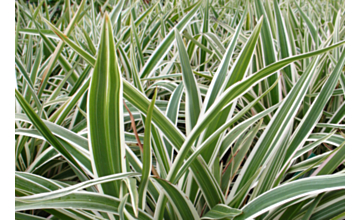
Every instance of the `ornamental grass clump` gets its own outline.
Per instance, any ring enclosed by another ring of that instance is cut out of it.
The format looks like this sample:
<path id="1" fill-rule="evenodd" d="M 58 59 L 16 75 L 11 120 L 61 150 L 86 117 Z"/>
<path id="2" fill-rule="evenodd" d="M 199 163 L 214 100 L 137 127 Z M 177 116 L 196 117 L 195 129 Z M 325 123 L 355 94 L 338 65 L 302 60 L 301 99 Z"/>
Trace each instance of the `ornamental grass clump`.
<path id="1" fill-rule="evenodd" d="M 15 99 L 15 211 L 16 219 L 254 219 L 261 220 L 286 219 L 345 219 L 345 1 L 323 0 L 310 1 L 258 0 L 229 1 L 225 0 L 151 1 L 102 0 L 26 1 L 15 1 L 15 74 L 16 78 Z"/>

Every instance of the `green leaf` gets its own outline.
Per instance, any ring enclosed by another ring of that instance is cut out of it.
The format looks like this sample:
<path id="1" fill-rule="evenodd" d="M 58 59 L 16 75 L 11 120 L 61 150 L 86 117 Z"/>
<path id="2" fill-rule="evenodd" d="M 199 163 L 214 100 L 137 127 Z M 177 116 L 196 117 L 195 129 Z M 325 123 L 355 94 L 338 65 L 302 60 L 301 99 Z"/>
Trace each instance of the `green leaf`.
<path id="1" fill-rule="evenodd" d="M 163 189 L 167 197 L 176 211 L 177 216 L 181 219 L 190 219 L 188 220 L 195 219 L 200 219 L 193 205 L 183 192 L 179 191 L 175 186 L 164 180 L 159 178 L 153 178 Z"/>
<path id="2" fill-rule="evenodd" d="M 337 149 L 333 151 L 332 155 L 320 165 L 318 169 L 314 171 L 315 172 L 311 175 L 321 175 L 332 174 L 345 160 L 345 142 L 342 143 Z"/>
<path id="3" fill-rule="evenodd" d="M 196 124 L 200 113 L 201 107 L 201 100 L 199 88 L 198 88 L 195 77 L 192 71 L 188 56 L 187 55 L 185 47 L 183 43 L 180 35 L 177 29 L 175 29 L 175 35 L 180 58 L 183 78 L 185 88 L 186 100 L 186 117 L 185 115 L 187 121 L 186 126 L 186 130 L 188 134 Z"/>
<path id="4" fill-rule="evenodd" d="M 199 8 L 202 2 L 202 0 L 201 0 L 193 4 L 191 11 L 185 16 L 182 19 L 167 35 L 164 40 L 163 40 L 152 54 L 150 58 L 147 61 L 140 73 L 140 78 L 144 78 L 149 76 L 155 69 L 158 64 L 165 55 L 170 49 L 175 39 L 175 35 L 174 30 L 176 29 L 180 31 L 178 32 L 182 32 L 189 22 L 192 19 L 196 12 Z"/>
<path id="5" fill-rule="evenodd" d="M 178 159 L 183 157 L 181 150 L 177 156 L 169 173 L 168 179 L 172 179 L 173 175 L 177 173 L 176 178 L 173 182 L 177 182 L 187 169 L 194 160 L 201 152 L 210 147 L 212 142 L 217 139 L 218 136 L 230 126 L 236 122 L 258 102 L 262 98 L 272 90 L 275 86 L 277 82 L 271 87 L 261 96 L 244 108 L 232 118 L 230 119 L 214 132 L 213 132 L 211 136 L 201 143 L 201 145 L 197 147 L 195 152 L 193 152 L 188 158 L 187 156 L 187 161 L 183 164 L 181 168 L 177 168 L 182 160 L 183 159 Z M 258 120 L 267 115 L 276 109 L 279 105 L 276 105 L 266 110 L 238 124 L 233 130 L 239 129 L 244 130 L 249 126 Z M 217 155 L 217 151 L 216 153 L 213 155 Z"/>
<path id="6" fill-rule="evenodd" d="M 214 102 L 217 97 L 222 93 L 224 89 L 223 86 L 228 70 L 229 64 L 236 46 L 238 38 L 239 35 L 246 16 L 245 15 L 247 11 L 247 8 L 246 8 L 242 17 L 242 18 L 239 23 L 228 47 L 214 76 L 209 87 L 207 94 L 204 101 L 204 106 L 202 110 L 202 114 L 204 114 L 210 107 Z M 262 19 L 258 22 L 262 23 Z"/>
<path id="7" fill-rule="evenodd" d="M 16 197 L 15 199 L 16 201 L 25 202 L 29 202 L 44 201 L 61 197 L 71 194 L 78 191 L 79 190 L 87 188 L 91 186 L 99 184 L 113 181 L 131 177 L 139 176 L 141 174 L 135 173 L 118 173 L 120 174 L 115 174 L 94 179 L 86 181 L 67 187 L 62 188 L 57 190 L 43 193 L 36 194 L 28 196 Z"/>
<path id="8" fill-rule="evenodd" d="M 286 27 L 278 2 L 279 1 L 275 1 L 274 4 L 274 8 L 276 20 L 277 32 L 278 46 L 280 49 L 280 57 L 281 59 L 286 58 L 290 56 L 292 56 L 295 51 L 292 51 L 292 49 L 290 45 L 290 37 L 288 36 L 288 32 L 289 32 Z M 284 68 L 284 71 L 291 81 L 293 84 L 295 81 L 295 75 L 292 64 L 291 65 Z M 286 90 L 289 92 L 292 86 L 291 87 L 290 83 L 286 83 L 285 86 L 286 86 Z"/>
<path id="9" fill-rule="evenodd" d="M 88 178 L 87 177 L 85 173 L 82 169 L 78 162 L 75 159 L 69 152 L 59 141 L 51 132 L 47 126 L 45 124 L 33 110 L 30 106 L 25 100 L 23 96 L 15 89 L 15 96 L 17 100 L 28 117 L 35 127 L 50 144 L 68 161 L 74 170 L 76 172 L 80 175 L 79 177 L 83 179 L 83 180 Z"/>
<path id="10" fill-rule="evenodd" d="M 291 123 L 300 107 L 302 101 L 305 96 L 308 89 L 309 89 L 311 80 L 314 74 L 316 66 L 320 58 L 319 56 L 314 58 L 291 91 L 286 97 L 265 130 L 255 147 L 256 151 L 252 151 L 246 164 L 240 173 L 244 175 L 244 180 L 242 182 L 246 181 L 252 173 L 256 169 L 261 165 L 265 165 L 266 169 L 262 174 L 263 179 L 262 179 L 261 183 L 256 186 L 253 193 L 254 198 L 258 195 L 260 195 L 275 186 L 274 181 L 282 163 L 281 161 L 285 151 L 284 141 L 289 133 Z M 274 152 L 274 156 L 267 152 Z M 270 158 L 273 158 L 268 162 Z"/>
<path id="11" fill-rule="evenodd" d="M 252 57 L 255 46 L 259 36 L 262 25 L 263 19 L 260 19 L 253 31 L 253 32 L 244 46 L 239 55 L 236 59 L 230 71 L 227 73 L 228 75 L 225 80 L 222 90 L 224 90 L 228 88 L 235 83 L 244 79 L 245 73 L 250 65 L 250 61 Z M 205 132 L 204 137 L 205 138 L 209 137 L 214 131 L 225 123 L 225 121 L 229 116 L 231 114 L 234 107 L 234 103 L 232 106 L 228 106 L 215 120 L 212 126 L 208 127 Z M 208 161 L 213 153 L 211 150 L 203 153 L 202 156 Z M 211 149 L 215 149 L 214 143 Z"/>
<path id="12" fill-rule="evenodd" d="M 345 175 L 325 175 L 323 176 L 313 177 L 302 179 L 296 181 L 281 185 L 259 196 L 255 199 L 243 207 L 241 210 L 243 214 L 234 218 L 236 220 L 240 220 L 253 218 L 258 216 L 266 212 L 271 209 L 281 205 L 287 202 L 309 195 L 336 190 L 343 189 L 345 188 Z"/>
<path id="13" fill-rule="evenodd" d="M 146 195 L 147 187 L 151 171 L 152 164 L 151 143 L 151 125 L 152 115 L 157 95 L 157 89 L 155 89 L 154 95 L 146 116 L 145 127 L 144 141 L 143 150 L 143 158 L 142 156 L 143 162 L 142 175 L 141 182 L 139 187 L 139 191 L 140 209 L 144 210 L 146 203 Z"/>
<path id="14" fill-rule="evenodd" d="M 125 220 L 125 215 L 124 211 L 126 202 L 129 194 L 126 194 L 122 199 L 119 205 L 118 210 L 120 218 L 120 220 Z"/>
<path id="15" fill-rule="evenodd" d="M 132 205 L 132 207 L 136 218 L 139 214 L 138 210 L 139 204 L 139 197 L 137 188 L 136 184 L 136 180 L 132 178 L 127 178 L 123 180 L 125 181 L 125 182 L 129 191 Z"/>
<path id="16" fill-rule="evenodd" d="M 106 12 L 102 29 L 100 42 L 97 59 L 91 79 L 89 90 L 87 111 L 88 115 L 89 137 L 90 152 L 93 159 L 92 162 L 96 176 L 100 177 L 117 173 L 126 172 L 125 145 L 123 117 L 122 94 L 123 87 L 121 74 L 118 66 L 114 42 L 112 27 L 107 13 Z M 101 184 L 104 193 L 112 196 L 119 197 L 120 189 L 120 181 L 116 181 L 109 183 Z"/>
<path id="17" fill-rule="evenodd" d="M 299 11 L 301 16 L 305 21 L 313 39 L 315 46 L 315 48 L 317 48 L 319 44 L 318 32 L 316 27 L 306 15 L 297 3 L 296 1 L 295 4 Z"/>
<path id="18" fill-rule="evenodd" d="M 201 218 L 202 219 L 220 219 L 229 218 L 233 218 L 241 214 L 242 214 L 242 212 L 241 210 L 232 208 L 228 206 L 221 204 L 219 204 L 214 207 Z"/>
<path id="19" fill-rule="evenodd" d="M 15 219 L 22 220 L 45 220 L 46 218 L 41 217 L 28 214 L 24 213 L 16 212 L 15 215 Z"/>
<path id="20" fill-rule="evenodd" d="M 337 83 L 343 66 L 345 62 L 345 52 L 344 50 L 337 65 L 328 79 L 317 97 L 295 131 L 290 141 L 285 158 L 285 163 L 288 163 L 291 158 L 296 152 L 300 147 L 302 147 L 310 133 L 313 129 L 321 116 L 322 110 L 332 95 L 332 91 L 334 90 Z"/>
<path id="21" fill-rule="evenodd" d="M 65 45 L 63 41 L 60 41 L 57 46 L 46 69 L 44 73 L 41 81 L 41 85 L 38 94 L 40 98 L 43 91 L 44 90 L 51 72 L 52 71 L 61 52 Z M 87 1 L 83 0 L 79 6 L 77 11 L 74 16 L 69 23 L 68 27 L 66 28 L 64 36 L 68 35 L 72 32 L 75 27 L 76 23 L 79 21 L 81 13 L 79 12 L 82 12 Z M 57 31 L 56 27 L 49 22 L 43 18 L 43 19 L 55 33 L 56 34 L 57 34 L 54 30 L 55 28 Z M 59 35 L 58 36 L 61 38 Z"/>
<path id="22" fill-rule="evenodd" d="M 73 41 L 65 34 L 64 34 L 49 21 L 43 18 L 44 21 L 51 29 L 62 41 L 60 42 L 64 42 L 66 43 L 80 54 L 84 59 L 90 63 L 95 64 L 95 59 L 92 55 L 85 51 Z"/>
<path id="23" fill-rule="evenodd" d="M 273 43 L 273 35 L 270 24 L 269 17 L 266 13 L 262 1 L 258 0 L 255 1 L 256 15 L 258 20 L 260 20 L 262 16 L 264 16 L 263 21 L 264 24 L 262 26 L 261 36 L 262 48 L 261 46 L 263 56 L 264 66 L 267 66 L 275 62 L 277 62 L 277 58 L 275 50 L 275 47 Z M 271 106 L 275 104 L 280 102 L 282 98 L 281 91 L 281 84 L 278 84 L 276 88 L 270 92 L 269 101 L 269 106 Z M 277 71 L 275 76 L 275 74 L 269 77 L 267 81 L 269 85 L 272 85 L 277 79 L 280 75 L 281 74 Z"/>

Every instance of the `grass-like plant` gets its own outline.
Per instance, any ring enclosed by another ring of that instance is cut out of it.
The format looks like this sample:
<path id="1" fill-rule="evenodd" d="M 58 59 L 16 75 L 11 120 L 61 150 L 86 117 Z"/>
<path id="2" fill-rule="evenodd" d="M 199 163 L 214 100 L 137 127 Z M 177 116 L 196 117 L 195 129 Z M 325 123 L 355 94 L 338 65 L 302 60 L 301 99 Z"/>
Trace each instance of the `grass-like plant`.
<path id="1" fill-rule="evenodd" d="M 15 139 L 15 193 L 16 219 L 243 219 L 271 220 L 308 219 L 345 219 L 345 1 L 331 0 L 300 1 L 296 0 L 157 0 L 102 0 L 24 1 L 15 1 L 16 16 L 15 57 L 16 86 Z"/>

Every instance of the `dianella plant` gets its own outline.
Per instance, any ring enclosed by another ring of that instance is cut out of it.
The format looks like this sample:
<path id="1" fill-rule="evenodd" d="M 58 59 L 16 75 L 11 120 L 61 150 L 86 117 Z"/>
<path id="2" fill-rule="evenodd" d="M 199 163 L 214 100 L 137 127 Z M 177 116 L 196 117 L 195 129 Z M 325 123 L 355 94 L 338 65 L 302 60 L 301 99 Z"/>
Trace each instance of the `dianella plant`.
<path id="1" fill-rule="evenodd" d="M 57 219 L 145 219 L 188 220 L 192 219 L 321 220 L 339 220 L 345 217 L 345 1 L 341 0 L 135 0 L 36 0 L 28 1 L 20 0 L 15 3 L 15 218 L 24 220 Z"/>

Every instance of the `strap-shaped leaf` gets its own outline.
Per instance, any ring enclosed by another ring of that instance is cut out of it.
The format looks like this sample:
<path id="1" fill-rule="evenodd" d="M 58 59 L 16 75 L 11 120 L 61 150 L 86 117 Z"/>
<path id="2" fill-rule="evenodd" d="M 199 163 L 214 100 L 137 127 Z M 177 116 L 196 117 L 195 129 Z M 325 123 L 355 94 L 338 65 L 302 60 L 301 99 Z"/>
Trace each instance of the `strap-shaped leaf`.
<path id="1" fill-rule="evenodd" d="M 89 143 L 95 175 L 100 177 L 123 172 L 126 172 L 125 153 L 125 143 L 123 118 L 122 77 L 118 66 L 111 23 L 108 15 L 106 13 L 103 23 L 99 48 L 97 58 L 91 80 L 89 90 L 87 111 L 88 115 L 89 139 Z M 115 181 L 110 183 L 105 183 L 101 185 L 104 192 L 105 193 L 119 198 L 120 186 L 120 181 Z"/>
<path id="2" fill-rule="evenodd" d="M 205 0 L 204 14 L 203 19 L 203 24 L 202 33 L 207 33 L 209 29 L 209 0 Z M 204 63 L 206 59 L 206 52 L 208 52 L 203 48 L 205 48 L 207 47 L 207 41 L 205 37 L 202 37 L 201 40 L 201 45 L 202 45 L 205 47 L 200 49 L 200 63 Z M 201 65 L 199 70 L 202 71 L 206 70 L 205 69 L 205 65 Z"/>
<path id="3" fill-rule="evenodd" d="M 314 171 L 315 172 L 311 175 L 320 175 L 331 174 L 344 162 L 345 158 L 345 141 L 344 143 L 334 150 L 332 155 L 320 165 L 318 169 Z"/>
<path id="4" fill-rule="evenodd" d="M 274 85 L 264 92 L 264 94 L 257 98 L 257 99 L 250 103 L 232 118 L 230 119 L 214 132 L 213 132 L 211 136 L 204 141 L 203 141 L 201 145 L 197 147 L 195 151 L 188 157 L 186 162 L 182 166 L 181 168 L 178 168 L 180 162 L 181 162 L 180 158 L 183 156 L 179 153 L 178 158 L 175 160 L 172 168 L 168 178 L 170 179 L 174 178 L 171 176 L 177 173 L 175 183 L 187 169 L 195 158 L 204 150 L 209 148 L 211 145 L 211 143 L 217 139 L 219 135 L 236 122 L 247 112 L 262 98 L 270 92 L 276 85 L 277 81 Z M 238 127 L 245 129 L 246 128 L 256 121 L 269 114 L 276 109 L 279 105 L 275 105 L 268 109 L 267 109 L 240 123 L 233 129 L 238 129 Z M 214 157 L 219 152 L 215 152 Z"/>
<path id="5" fill-rule="evenodd" d="M 281 59 L 286 58 L 290 56 L 292 56 L 295 51 L 292 51 L 292 49 L 290 45 L 290 39 L 288 35 L 288 31 L 285 24 L 284 19 L 281 13 L 280 6 L 279 8 L 278 0 L 274 1 L 274 8 L 276 20 L 278 46 L 280 49 L 280 57 Z M 290 80 L 293 84 L 295 81 L 295 75 L 292 64 L 289 66 L 285 67 L 284 70 L 285 74 L 289 77 Z M 290 82 L 286 82 L 285 84 L 287 92 L 289 92 L 291 88 Z"/>
<path id="6" fill-rule="evenodd" d="M 143 157 L 142 155 L 143 162 L 142 173 L 141 182 L 139 188 L 139 193 L 140 207 L 143 211 L 144 210 L 146 203 L 146 192 L 152 165 L 151 143 L 151 126 L 152 114 L 154 107 L 157 94 L 157 89 L 155 89 L 155 92 L 152 101 L 150 105 L 146 116 L 145 127 L 144 141 L 143 150 Z"/>
<path id="7" fill-rule="evenodd" d="M 107 182 L 111 182 L 113 181 L 131 177 L 138 176 L 141 174 L 137 173 L 118 173 L 120 174 L 115 174 L 94 179 L 82 182 L 75 185 L 74 185 L 49 192 L 36 194 L 28 196 L 18 197 L 15 200 L 17 201 L 26 202 L 45 201 L 51 199 L 58 198 L 72 193 L 91 186 Z"/>
<path id="8" fill-rule="evenodd" d="M 190 219 L 188 220 L 195 219 L 200 219 L 193 205 L 188 198 L 186 198 L 185 194 L 176 188 L 175 186 L 168 182 L 162 179 L 158 178 L 153 178 L 163 189 L 167 197 L 173 206 L 177 211 L 177 214 L 180 219 Z"/>
<path id="9" fill-rule="evenodd" d="M 260 215 L 266 212 L 272 208 L 274 208 L 288 202 L 304 196 L 341 189 L 345 188 L 345 175 L 325 175 L 322 176 L 307 178 L 299 180 L 279 186 L 259 196 L 255 199 L 242 208 L 243 214 L 236 217 L 235 216 L 235 220 L 241 220 L 250 219 Z"/>
<path id="10" fill-rule="evenodd" d="M 244 80 L 243 79 L 252 59 L 254 50 L 259 37 L 260 32 L 263 22 L 262 17 L 258 22 L 253 31 L 251 35 L 245 44 L 240 53 L 236 59 L 231 69 L 227 74 L 222 90 L 220 92 L 228 88 L 235 83 L 239 81 Z M 234 105 L 225 108 L 215 120 L 213 126 L 209 126 L 206 130 L 203 138 L 209 137 L 213 132 L 225 123 L 225 121 L 229 116 L 234 108 Z M 210 150 L 202 153 L 203 158 L 208 161 L 213 153 L 214 151 Z M 210 149 L 215 149 L 215 145 L 214 143 Z"/>
<path id="11" fill-rule="evenodd" d="M 254 195 L 259 195 L 268 190 L 273 186 L 273 181 L 275 178 L 277 172 L 276 167 L 279 162 L 281 165 L 281 161 L 274 159 L 268 162 L 270 157 L 272 157 L 271 152 L 278 152 L 282 150 L 281 144 L 283 140 L 288 133 L 289 127 L 298 110 L 305 95 L 310 85 L 310 81 L 314 73 L 317 64 L 320 58 L 318 57 L 314 58 L 312 62 L 288 95 L 284 100 L 262 135 L 256 144 L 253 150 L 249 156 L 240 174 L 242 176 L 241 181 L 236 181 L 236 189 L 241 188 L 253 174 L 259 166 L 263 164 L 267 166 L 262 175 L 266 178 L 256 186 L 253 193 Z M 233 191 L 231 195 L 237 192 Z M 280 153 L 276 154 L 280 156 Z"/>
<path id="12" fill-rule="evenodd" d="M 39 90 L 39 98 L 44 90 L 51 72 L 54 67 L 59 56 L 64 46 L 65 45 L 63 41 L 60 41 L 57 46 L 51 58 L 50 62 L 49 62 L 45 71 L 42 77 L 41 84 L 41 86 Z M 77 11 L 65 31 L 65 35 L 69 35 L 73 30 L 74 29 L 76 24 L 80 18 L 81 17 L 81 13 L 83 10 L 86 3 L 86 2 L 87 1 L 83 0 L 80 5 Z M 46 23 L 51 26 L 49 27 L 55 27 L 49 22 Z"/>
<path id="13" fill-rule="evenodd" d="M 201 5 L 202 1 L 203 0 L 200 0 L 194 4 L 192 9 L 188 14 L 183 17 L 181 21 L 175 26 L 155 50 L 152 55 L 147 61 L 140 73 L 140 77 L 143 78 L 147 77 L 149 74 L 155 70 L 155 68 L 161 60 L 166 54 L 170 49 L 172 44 L 173 44 L 175 39 L 175 35 L 174 30 L 175 28 L 179 30 L 179 32 L 182 32 L 186 26 L 193 17 Z"/>
<path id="14" fill-rule="evenodd" d="M 101 211 L 112 214 L 119 215 L 118 208 L 120 204 L 120 200 L 117 198 L 102 194 L 98 193 L 82 192 L 76 192 L 62 197 L 41 201 L 31 203 L 15 202 L 15 211 L 21 211 L 37 209 L 81 209 L 86 210 Z M 152 219 L 149 215 L 140 210 L 139 211 L 139 219 Z M 126 209 L 129 211 L 132 208 L 126 205 Z"/>
<path id="15" fill-rule="evenodd" d="M 184 85 L 182 81 L 174 91 L 171 96 L 169 100 L 168 105 L 166 109 L 166 116 L 172 121 L 174 125 L 177 125 L 179 111 L 181 98 L 183 93 Z M 164 138 L 164 142 L 166 146 L 170 159 L 172 155 L 172 147 L 170 143 Z"/>
<path id="16" fill-rule="evenodd" d="M 28 117 L 35 127 L 50 144 L 66 159 L 73 168 L 75 172 L 80 176 L 78 177 L 84 180 L 88 178 L 84 171 L 82 169 L 78 162 L 75 159 L 69 152 L 59 141 L 51 132 L 47 126 L 45 124 L 33 110 L 29 104 L 28 104 L 24 98 L 19 92 L 19 91 L 15 89 L 15 96 L 17 100 Z"/>
<path id="17" fill-rule="evenodd" d="M 343 102 L 336 112 L 333 115 L 329 120 L 328 123 L 339 123 L 344 119 L 345 115 L 345 102 Z M 331 128 L 323 128 L 322 132 L 323 131 L 326 132 L 330 132 L 331 130 Z"/>
<path id="18" fill-rule="evenodd" d="M 287 150 L 285 161 L 287 163 L 299 148 L 302 147 L 305 142 L 307 137 L 308 137 L 315 126 L 317 122 L 320 118 L 322 111 L 328 101 L 331 97 L 337 83 L 339 79 L 341 71 L 345 63 L 345 51 L 343 51 L 338 63 L 328 79 L 324 85 L 320 93 L 315 100 L 294 133 Z"/>
<path id="19" fill-rule="evenodd" d="M 223 87 L 224 81 L 225 81 L 228 70 L 233 53 L 237 44 L 238 38 L 241 31 L 242 26 L 246 17 L 245 15 L 248 9 L 249 8 L 246 8 L 240 21 L 233 36 L 228 47 L 214 76 L 209 87 L 207 94 L 204 101 L 204 109 L 202 109 L 202 114 L 204 114 L 210 107 L 214 102 L 217 97 L 221 94 L 224 88 Z M 260 23 L 262 22 L 261 20 Z"/>
<path id="20" fill-rule="evenodd" d="M 29 173 L 23 172 L 15 172 L 15 191 L 16 195 L 32 195 L 32 194 L 48 192 L 55 190 L 61 189 L 70 185 L 60 182 L 45 178 L 41 176 Z M 89 215 L 80 210 L 58 209 L 53 209 L 51 210 L 47 210 L 47 212 L 55 216 L 67 219 L 80 218 L 88 218 L 93 216 Z M 94 218 L 95 214 L 93 217 Z"/>
<path id="21" fill-rule="evenodd" d="M 261 36 L 262 48 L 261 46 L 264 65 L 265 66 L 267 66 L 275 62 L 277 62 L 277 56 L 275 48 L 273 41 L 273 35 L 270 24 L 269 17 L 266 12 L 264 8 L 263 4 L 261 0 L 255 0 L 256 15 L 259 20 L 261 16 L 264 16 L 263 20 L 264 19 L 261 32 Z M 280 102 L 281 100 L 281 84 L 278 84 L 275 89 L 273 89 L 270 93 L 269 105 L 271 106 L 272 105 Z M 271 85 L 276 81 L 279 76 L 279 72 L 275 72 L 277 73 L 271 76 L 267 79 L 269 85 Z"/>
<path id="22" fill-rule="evenodd" d="M 241 214 L 242 212 L 241 210 L 232 208 L 228 206 L 221 204 L 219 204 L 214 207 L 201 218 L 202 219 L 220 219 L 229 218 L 233 218 Z"/>
<path id="23" fill-rule="evenodd" d="M 305 21 L 313 39 L 315 46 L 315 48 L 317 48 L 319 44 L 318 39 L 319 41 L 318 32 L 316 26 L 312 23 L 308 16 L 304 13 L 300 6 L 299 6 L 296 1 L 295 4 L 299 11 L 301 16 Z"/>
<path id="24" fill-rule="evenodd" d="M 186 139 L 177 156 L 177 161 L 183 161 L 188 155 L 187 153 L 192 151 L 192 146 L 195 141 L 200 134 L 212 121 L 219 113 L 218 109 L 222 109 L 231 103 L 239 96 L 249 90 L 251 86 L 270 75 L 274 73 L 273 70 L 280 68 L 289 64 L 285 61 L 280 61 L 269 66 L 263 69 L 251 76 L 242 81 L 238 82 L 234 84 L 226 90 L 210 108 L 206 113 L 206 114 L 201 117 L 201 122 L 197 123 L 195 127 Z M 177 170 L 179 167 L 175 168 L 172 168 L 173 171 Z M 167 180 L 173 181 L 173 177 Z M 325 49 L 327 50 L 333 47 L 329 47 Z M 322 50 L 318 50 L 319 53 Z M 298 56 L 304 56 L 303 54 Z M 287 59 L 293 59 L 293 57 Z"/>
<path id="25" fill-rule="evenodd" d="M 45 19 L 43 19 L 44 21 L 51 29 L 62 41 L 66 43 L 77 51 L 81 53 L 80 55 L 86 60 L 90 63 L 95 63 L 95 61 L 96 61 L 94 57 L 86 51 L 84 50 L 67 36 L 64 34 L 49 21 L 48 21 Z"/>
<path id="26" fill-rule="evenodd" d="M 175 29 L 175 35 L 180 58 L 183 78 L 185 88 L 186 100 L 186 111 L 185 111 L 187 123 L 186 124 L 186 129 L 187 133 L 191 133 L 190 132 L 197 122 L 200 113 L 201 107 L 201 101 L 200 92 L 194 75 L 192 71 L 188 56 L 184 45 L 180 35 L 177 29 Z"/>

